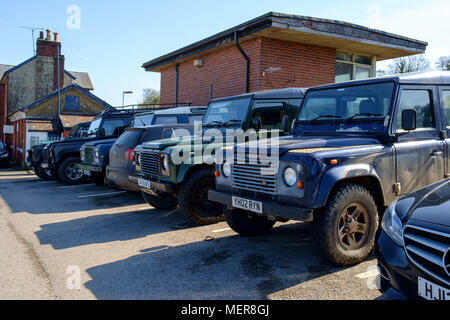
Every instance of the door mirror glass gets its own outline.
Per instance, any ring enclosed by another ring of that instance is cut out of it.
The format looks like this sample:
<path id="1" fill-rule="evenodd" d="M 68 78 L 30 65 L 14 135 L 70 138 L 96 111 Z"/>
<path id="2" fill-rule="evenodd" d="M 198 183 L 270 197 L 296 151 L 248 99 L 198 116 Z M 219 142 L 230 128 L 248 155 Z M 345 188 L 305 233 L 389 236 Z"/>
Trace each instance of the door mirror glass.
<path id="1" fill-rule="evenodd" d="M 282 119 L 281 125 L 281 129 L 286 132 L 290 131 L 289 122 L 288 116 L 286 115 L 284 115 Z"/>
<path id="2" fill-rule="evenodd" d="M 407 109 L 402 111 L 402 129 L 406 131 L 412 131 L 416 130 L 417 124 L 417 116 L 416 111 L 411 109 Z"/>
<path id="3" fill-rule="evenodd" d="M 262 124 L 260 118 L 256 117 L 253 117 L 251 123 L 251 128 L 252 128 L 257 131 L 259 131 L 261 128 Z"/>

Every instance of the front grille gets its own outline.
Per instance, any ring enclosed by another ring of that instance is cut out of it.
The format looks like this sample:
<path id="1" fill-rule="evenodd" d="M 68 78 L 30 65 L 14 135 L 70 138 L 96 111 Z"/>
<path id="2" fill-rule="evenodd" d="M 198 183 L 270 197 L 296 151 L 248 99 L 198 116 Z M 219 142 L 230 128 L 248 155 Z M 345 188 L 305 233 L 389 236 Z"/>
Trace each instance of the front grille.
<path id="1" fill-rule="evenodd" d="M 153 175 L 160 175 L 161 170 L 160 169 L 160 156 L 158 152 L 153 152 L 145 151 L 140 154 L 140 165 L 141 169 L 144 174 Z"/>
<path id="2" fill-rule="evenodd" d="M 50 155 L 49 156 L 50 151 L 49 153 L 49 148 L 45 148 L 43 151 L 42 155 L 43 159 L 43 162 L 45 162 L 49 163 Z"/>
<path id="3" fill-rule="evenodd" d="M 94 151 L 93 147 L 86 146 L 84 150 L 84 161 L 87 163 L 93 163 L 94 161 Z"/>
<path id="4" fill-rule="evenodd" d="M 414 226 L 409 225 L 404 228 L 404 239 L 406 252 L 410 260 L 418 267 L 427 273 L 450 285 L 450 277 L 448 273 L 450 270 L 450 266 L 448 260 L 443 256 L 449 255 L 450 243 L 450 234 Z"/>
<path id="5" fill-rule="evenodd" d="M 274 167 L 269 164 L 264 164 L 257 162 L 259 163 L 236 163 L 232 165 L 232 175 L 233 187 L 239 189 L 250 191 L 260 192 L 274 195 L 277 194 L 278 187 L 277 182 L 278 165 Z"/>

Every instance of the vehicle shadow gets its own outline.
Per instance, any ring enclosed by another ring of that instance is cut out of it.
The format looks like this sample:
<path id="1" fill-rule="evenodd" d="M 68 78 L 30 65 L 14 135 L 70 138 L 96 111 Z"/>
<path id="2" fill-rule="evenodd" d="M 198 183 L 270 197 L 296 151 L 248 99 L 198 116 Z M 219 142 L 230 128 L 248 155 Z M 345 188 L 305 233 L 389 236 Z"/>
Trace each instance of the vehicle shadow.
<path id="1" fill-rule="evenodd" d="M 270 295 L 314 279 L 347 269 L 334 267 L 322 259 L 314 249 L 309 238 L 309 229 L 306 224 L 290 224 L 277 227 L 269 234 L 253 238 L 246 238 L 235 235 L 215 239 L 214 241 L 198 241 L 174 247 L 161 245 L 142 250 L 140 254 L 118 261 L 90 268 L 86 271 L 92 279 L 84 284 L 98 299 L 185 299 L 189 300 L 232 299 L 269 299 Z M 300 294 L 293 299 L 309 298 Z M 317 299 L 318 295 L 310 295 L 310 299 Z"/>
<path id="2" fill-rule="evenodd" d="M 0 183 L 0 194 L 10 209 L 12 213 L 26 212 L 30 214 L 55 214 L 106 209 L 125 207 L 133 205 L 146 204 L 140 193 L 134 193 L 114 190 L 106 186 L 98 186 L 94 184 L 87 184 L 71 187 L 56 181 L 48 182 L 42 182 L 41 180 L 23 181 L 17 179 L 12 183 Z M 90 195 L 99 195 L 95 196 L 90 197 Z"/>
<path id="3" fill-rule="evenodd" d="M 150 209 L 133 212 L 128 212 L 96 215 L 78 219 L 44 225 L 41 226 L 41 230 L 35 233 L 41 245 L 50 245 L 56 250 L 60 250 L 93 244 L 106 243 L 117 241 L 126 241 L 134 239 L 143 238 L 150 235 L 197 227 L 195 223 L 188 221 L 178 210 L 164 211 L 155 209 L 148 207 Z"/>

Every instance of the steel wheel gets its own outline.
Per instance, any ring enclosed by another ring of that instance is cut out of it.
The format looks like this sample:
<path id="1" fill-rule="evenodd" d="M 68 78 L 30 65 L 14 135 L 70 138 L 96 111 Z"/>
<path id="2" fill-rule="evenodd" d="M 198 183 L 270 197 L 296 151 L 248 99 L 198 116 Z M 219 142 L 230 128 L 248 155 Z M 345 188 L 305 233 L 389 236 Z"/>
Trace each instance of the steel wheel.
<path id="1" fill-rule="evenodd" d="M 345 249 L 352 250 L 356 250 L 364 246 L 369 233 L 369 216 L 367 210 L 360 204 L 355 203 L 346 207 L 341 213 L 338 222 L 338 234 L 340 243 Z"/>

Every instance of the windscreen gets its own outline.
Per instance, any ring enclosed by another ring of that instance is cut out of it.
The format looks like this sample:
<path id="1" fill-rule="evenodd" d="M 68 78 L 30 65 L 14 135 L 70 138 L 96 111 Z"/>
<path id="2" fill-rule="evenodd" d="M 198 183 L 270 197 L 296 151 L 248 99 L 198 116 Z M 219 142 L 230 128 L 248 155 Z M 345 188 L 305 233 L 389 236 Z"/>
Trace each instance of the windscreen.
<path id="1" fill-rule="evenodd" d="M 208 107 L 205 115 L 203 118 L 203 127 L 217 127 L 229 125 L 240 125 L 245 118 L 247 114 L 250 104 L 251 98 L 241 98 L 239 99 L 235 99 L 223 101 L 212 102 Z"/>
<path id="2" fill-rule="evenodd" d="M 152 125 L 154 116 L 154 114 L 144 114 L 142 115 L 137 115 L 133 118 L 131 126 L 134 127 L 142 127 Z"/>
<path id="3" fill-rule="evenodd" d="M 392 82 L 379 83 L 350 86 L 345 87 L 310 91 L 306 96 L 298 117 L 299 121 L 319 122 L 323 121 L 341 121 L 361 119 L 365 120 L 370 119 L 378 120 L 383 119 L 388 115 L 393 97 L 394 85 L 393 81 Z"/>
<path id="4" fill-rule="evenodd" d="M 97 133 L 100 127 L 102 120 L 101 118 L 100 118 L 93 121 L 92 122 L 89 128 L 88 132 L 88 136 L 95 136 Z"/>

